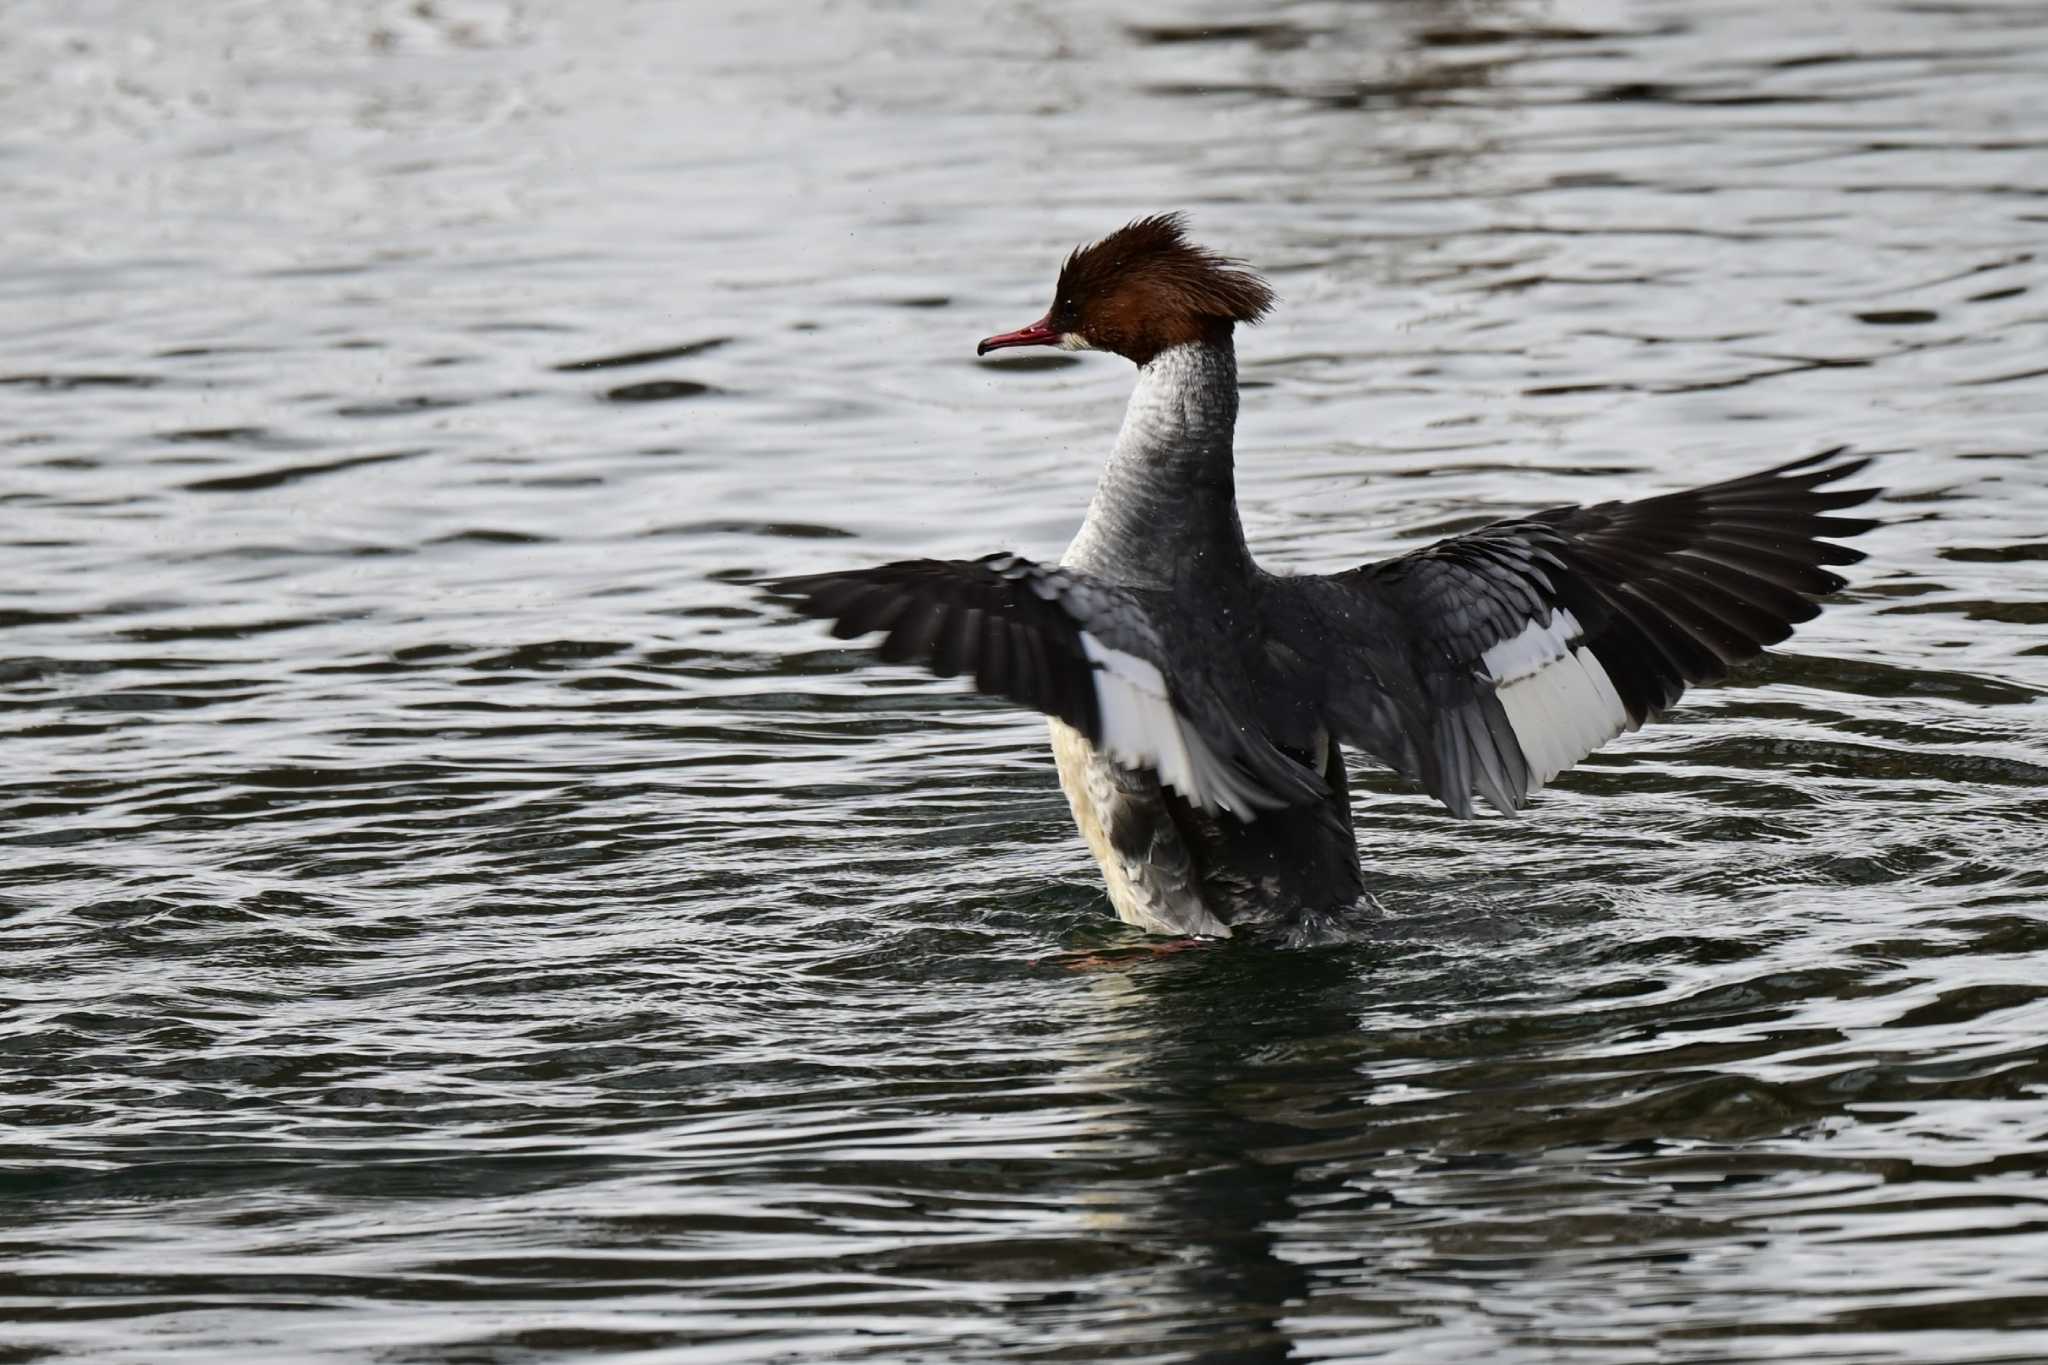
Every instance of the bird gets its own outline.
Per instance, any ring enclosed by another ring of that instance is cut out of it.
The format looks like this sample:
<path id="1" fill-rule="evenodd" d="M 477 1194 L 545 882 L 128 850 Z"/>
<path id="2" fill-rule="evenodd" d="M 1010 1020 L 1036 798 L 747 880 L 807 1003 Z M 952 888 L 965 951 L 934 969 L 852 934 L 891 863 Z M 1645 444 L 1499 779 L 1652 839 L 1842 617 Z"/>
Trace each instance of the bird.
<path id="1" fill-rule="evenodd" d="M 1472 818 L 1478 801 L 1513 817 L 1565 768 L 1670 709 L 1688 685 L 1714 683 L 1814 616 L 1862 553 L 1839 543 L 1881 523 L 1837 514 L 1882 492 L 1839 485 L 1869 464 L 1841 446 L 1717 483 L 1625 501 L 1549 507 L 1334 574 L 1277 574 L 1257 564 L 1242 530 L 1234 483 L 1234 429 L 1240 401 L 1233 333 L 1268 316 L 1276 295 L 1251 267 L 1191 242 L 1181 212 L 1137 219 L 1066 257 L 1045 315 L 1026 327 L 980 340 L 976 355 L 1030 346 L 1115 353 L 1137 366 L 1136 387 L 1078 533 L 1056 564 L 1002 552 L 971 560 L 922 559 L 773 580 L 765 590 L 846 640 L 881 632 L 880 659 L 913 663 L 1048 715 L 1057 777 L 1120 920 L 1180 940 L 1271 934 L 1294 944 L 1327 941 L 1371 909 L 1348 792 L 1346 745 L 1413 781 L 1457 818 Z"/>

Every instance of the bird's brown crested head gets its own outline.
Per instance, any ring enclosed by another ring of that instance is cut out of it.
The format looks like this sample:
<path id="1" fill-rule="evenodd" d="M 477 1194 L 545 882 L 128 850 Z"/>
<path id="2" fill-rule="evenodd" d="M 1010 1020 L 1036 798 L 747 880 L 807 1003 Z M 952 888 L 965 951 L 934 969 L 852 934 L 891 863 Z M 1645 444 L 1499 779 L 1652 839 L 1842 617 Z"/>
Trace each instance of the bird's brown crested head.
<path id="1" fill-rule="evenodd" d="M 1112 351 L 1144 366 L 1164 350 L 1187 342 L 1226 340 L 1237 322 L 1256 323 L 1270 310 L 1275 296 L 1264 280 L 1238 262 L 1218 255 L 1186 240 L 1183 214 L 1171 213 L 1139 219 L 1070 255 L 1061 269 L 1052 305 L 1045 317 L 1025 329 L 984 339 L 977 354 L 1013 346 L 1043 345 Z"/>

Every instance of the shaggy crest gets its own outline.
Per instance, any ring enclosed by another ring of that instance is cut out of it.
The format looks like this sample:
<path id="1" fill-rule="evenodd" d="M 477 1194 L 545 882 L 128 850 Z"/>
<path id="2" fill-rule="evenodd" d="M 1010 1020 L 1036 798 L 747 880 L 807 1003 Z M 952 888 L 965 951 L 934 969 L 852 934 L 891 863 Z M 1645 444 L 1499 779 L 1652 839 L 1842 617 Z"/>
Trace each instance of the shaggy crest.
<path id="1" fill-rule="evenodd" d="M 1256 323 L 1271 309 L 1275 295 L 1263 279 L 1239 263 L 1187 241 L 1184 214 L 1170 213 L 1138 219 L 1092 244 L 1074 250 L 1061 269 L 1048 322 L 1055 331 L 1097 349 L 1116 351 L 1143 365 L 1162 349 L 1185 342 L 1226 337 L 1235 322 Z"/>

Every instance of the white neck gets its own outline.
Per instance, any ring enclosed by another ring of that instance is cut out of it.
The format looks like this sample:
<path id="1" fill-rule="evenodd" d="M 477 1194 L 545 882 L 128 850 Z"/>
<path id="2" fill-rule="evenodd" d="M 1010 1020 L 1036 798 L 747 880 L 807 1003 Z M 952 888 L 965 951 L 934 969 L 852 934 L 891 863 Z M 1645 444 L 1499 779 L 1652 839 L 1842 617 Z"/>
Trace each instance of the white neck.
<path id="1" fill-rule="evenodd" d="M 1233 441 L 1238 399 L 1234 350 L 1227 338 L 1219 343 L 1195 342 L 1168 348 L 1142 367 L 1112 454 L 1102 473 L 1082 527 L 1061 562 L 1140 586 L 1163 586 L 1195 576 L 1248 573 L 1249 564 L 1234 496 Z"/>

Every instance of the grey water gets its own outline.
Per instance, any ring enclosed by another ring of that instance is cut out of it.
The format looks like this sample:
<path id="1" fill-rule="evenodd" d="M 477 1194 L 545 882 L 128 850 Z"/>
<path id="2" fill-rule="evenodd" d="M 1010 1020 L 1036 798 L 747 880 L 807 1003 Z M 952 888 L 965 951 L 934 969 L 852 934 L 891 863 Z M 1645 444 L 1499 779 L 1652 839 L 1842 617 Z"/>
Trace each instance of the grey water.
<path id="1" fill-rule="evenodd" d="M 0 1362 L 965 1361 L 2012 1362 L 2048 1360 L 2048 9 L 2031 0 L 1379 0 L 1375 3 L 377 0 L 11 0 L 0 15 Z M 1773 656 L 1569 772 L 1520 819 L 1457 822 L 1383 771 L 1355 769 L 1356 817 L 1382 914 L 1350 945 L 1301 952 L 1230 943 L 1156 956 L 1114 922 L 1052 778 L 1042 722 L 866 657 L 756 595 L 750 580 L 917 556 L 1056 555 L 1077 524 L 1132 375 L 1107 355 L 976 362 L 974 341 L 1038 316 L 1064 252 L 1138 214 L 1179 208 L 1202 239 L 1270 272 L 1281 310 L 1244 335 L 1240 481 L 1249 538 L 1273 566 L 1330 571 L 1531 507 L 1663 491 L 1853 442 L 1889 491 L 1849 589 Z"/>

